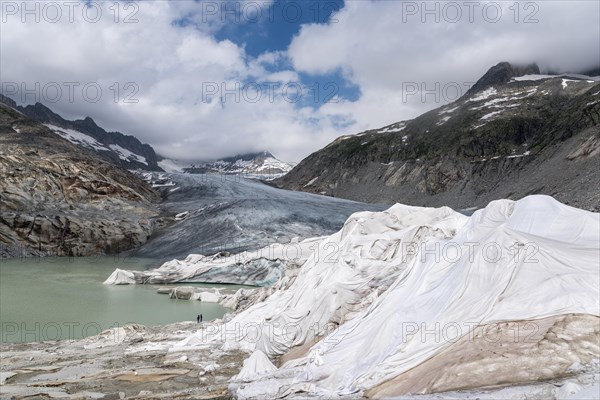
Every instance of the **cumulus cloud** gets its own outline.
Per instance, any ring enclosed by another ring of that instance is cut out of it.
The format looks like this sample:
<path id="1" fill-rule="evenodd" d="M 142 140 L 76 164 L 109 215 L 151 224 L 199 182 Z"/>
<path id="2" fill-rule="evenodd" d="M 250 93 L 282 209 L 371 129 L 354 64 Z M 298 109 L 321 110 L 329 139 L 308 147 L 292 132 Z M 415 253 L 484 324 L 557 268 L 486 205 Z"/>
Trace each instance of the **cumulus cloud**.
<path id="1" fill-rule="evenodd" d="M 414 117 L 421 113 L 458 97 L 491 66 L 503 60 L 523 65 L 536 61 L 541 68 L 563 71 L 578 71 L 600 65 L 600 29 L 599 25 L 600 3 L 587 1 L 514 2 L 431 2 L 391 1 L 387 2 L 351 1 L 335 16 L 337 22 L 326 25 L 305 25 L 291 43 L 288 53 L 298 71 L 315 74 L 322 74 L 340 70 L 354 83 L 361 88 L 362 97 L 356 102 L 329 106 L 330 112 L 342 111 L 353 114 L 363 127 L 380 125 Z M 403 91 L 415 84 L 429 92 L 408 96 L 401 96 Z"/>
<path id="2" fill-rule="evenodd" d="M 525 9 L 522 2 L 516 22 L 512 2 L 499 2 L 503 18 L 491 23 L 494 8 L 484 18 L 481 3 L 470 22 L 462 2 L 457 2 L 464 15 L 455 24 L 443 20 L 453 16 L 439 4 L 439 23 L 435 14 L 423 15 L 422 2 L 378 1 L 350 1 L 326 24 L 305 24 L 292 40 L 287 51 L 268 51 L 256 57 L 248 55 L 243 46 L 231 40 L 217 40 L 216 35 L 229 21 L 207 11 L 205 3 L 191 1 L 135 3 L 134 9 L 119 2 L 119 15 L 115 17 L 114 2 L 93 2 L 103 16 L 92 23 L 94 12 L 83 2 L 74 7 L 73 22 L 62 5 L 63 16 L 53 23 L 43 16 L 38 23 L 31 15 L 23 15 L 22 2 L 2 2 L 0 77 L 4 91 L 14 83 L 30 92 L 13 95 L 19 103 L 41 101 L 65 117 L 72 118 L 91 116 L 103 127 L 134 135 L 153 145 L 161 155 L 184 160 L 214 159 L 238 153 L 268 149 L 282 159 L 297 161 L 339 136 L 413 117 L 452 99 L 447 96 L 406 96 L 406 83 L 423 84 L 430 89 L 453 82 L 463 85 L 463 91 L 492 65 L 504 60 L 522 63 L 536 61 L 543 67 L 564 70 L 584 69 L 600 64 L 598 16 L 598 2 L 531 2 L 536 9 Z M 311 100 L 308 79 L 317 82 L 323 74 L 338 73 L 359 89 L 361 96 L 354 102 L 337 96 L 336 101 L 323 104 Z M 298 100 L 292 92 L 302 87 L 304 97 Z M 53 95 L 57 85 L 63 89 L 61 97 Z M 531 16 L 539 22 L 525 23 L 524 19 Z M 103 91 L 100 97 L 95 96 L 97 87 Z M 10 8 L 5 4 L 16 4 L 18 9 Z"/>

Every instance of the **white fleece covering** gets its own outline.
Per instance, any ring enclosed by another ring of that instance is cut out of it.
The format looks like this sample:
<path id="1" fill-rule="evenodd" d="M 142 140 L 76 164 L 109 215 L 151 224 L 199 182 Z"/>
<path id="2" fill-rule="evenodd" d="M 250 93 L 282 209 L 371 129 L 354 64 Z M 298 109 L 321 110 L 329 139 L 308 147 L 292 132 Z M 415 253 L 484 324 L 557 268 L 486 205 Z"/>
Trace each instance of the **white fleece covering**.
<path id="1" fill-rule="evenodd" d="M 222 325 L 199 331 L 175 346 L 179 350 L 222 340 L 224 349 L 235 348 L 254 353 L 237 380 L 246 382 L 249 377 L 261 377 L 252 382 L 238 384 L 237 397 L 273 398 L 296 392 L 306 392 L 325 396 L 356 393 L 376 386 L 409 370 L 442 351 L 476 326 L 503 321 L 529 320 L 572 313 L 600 316 L 600 215 L 566 206 L 547 196 L 531 196 L 519 201 L 498 200 L 468 218 L 445 207 L 436 209 L 396 205 L 381 213 L 362 212 L 352 215 L 340 231 L 318 242 L 318 250 L 307 257 L 295 282 L 286 290 L 276 292 L 263 302 L 256 304 Z M 284 354 L 296 346 L 308 346 L 315 343 L 304 357 L 290 361 L 276 371 L 267 364 L 265 358 Z"/>

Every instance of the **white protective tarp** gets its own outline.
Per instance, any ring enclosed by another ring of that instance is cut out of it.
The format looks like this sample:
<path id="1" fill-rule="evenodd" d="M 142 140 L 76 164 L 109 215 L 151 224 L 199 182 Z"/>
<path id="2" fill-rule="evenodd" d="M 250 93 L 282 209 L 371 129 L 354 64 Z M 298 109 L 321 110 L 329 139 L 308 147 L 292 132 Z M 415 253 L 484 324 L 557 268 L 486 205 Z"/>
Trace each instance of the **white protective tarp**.
<path id="1" fill-rule="evenodd" d="M 547 196 L 531 196 L 517 202 L 506 200 L 492 202 L 485 209 L 477 211 L 450 240 L 430 239 L 391 287 L 366 309 L 313 347 L 305 358 L 285 364 L 272 378 L 295 375 L 295 379 L 282 381 L 279 393 L 301 391 L 311 386 L 319 394 L 348 394 L 373 387 L 411 369 L 451 345 L 459 333 L 467 334 L 474 326 L 503 321 L 528 320 L 571 313 L 600 315 L 600 215 L 566 206 Z M 261 395 L 261 386 L 265 385 L 264 395 L 268 395 L 267 385 L 261 381 L 238 390 L 238 397 Z"/>
<path id="2" fill-rule="evenodd" d="M 242 368 L 238 375 L 232 378 L 233 381 L 237 381 L 248 382 L 260 379 L 263 376 L 269 373 L 276 371 L 277 369 L 263 352 L 259 351 L 255 351 L 248 359 L 244 360 Z"/>
<path id="3" fill-rule="evenodd" d="M 211 341 L 225 341 L 225 349 L 240 349 L 250 352 L 258 349 L 270 357 L 284 354 L 293 347 L 309 343 L 337 325 L 343 323 L 370 305 L 377 297 L 382 288 L 389 286 L 404 270 L 414 255 L 406 255 L 402 247 L 431 238 L 451 238 L 459 227 L 463 226 L 468 218 L 446 207 L 434 209 L 396 205 L 383 212 L 364 212 L 353 214 L 340 231 L 327 238 L 312 242 L 310 246 L 302 245 L 302 257 L 305 261 L 295 281 L 288 290 L 278 291 L 271 295 L 267 301 L 254 305 L 217 329 L 203 330 L 181 342 L 175 349 L 202 346 Z"/>
<path id="4" fill-rule="evenodd" d="M 319 242 L 319 247 L 308 257 L 293 285 L 241 313 L 215 331 L 202 331 L 181 342 L 176 348 L 192 347 L 214 340 L 224 341 L 224 349 L 238 348 L 250 352 L 261 352 L 270 357 L 281 355 L 298 346 L 314 346 L 269 375 L 261 374 L 261 380 L 240 385 L 235 391 L 239 397 L 274 397 L 299 391 L 308 391 L 326 395 L 355 393 L 376 386 L 409 370 L 447 348 L 462 335 L 469 334 L 476 326 L 504 321 L 529 320 L 572 313 L 599 315 L 600 245 L 600 215 L 564 205 L 547 196 L 531 196 L 517 202 L 509 200 L 494 201 L 468 218 L 447 208 L 432 209 L 396 205 L 381 213 L 357 213 L 350 217 L 341 231 Z M 337 327 L 325 337 L 324 327 Z M 249 365 L 243 373 L 250 375 Z"/>
<path id="5" fill-rule="evenodd" d="M 144 271 L 131 271 L 116 269 L 103 283 L 108 285 L 141 284 L 205 283 L 218 283 L 241 284 L 260 286 L 270 286 L 277 282 L 282 276 L 282 270 L 286 262 L 301 263 L 312 253 L 312 248 L 322 239 L 317 237 L 300 241 L 296 238 L 290 243 L 276 243 L 254 251 L 247 251 L 237 254 L 217 254 L 209 256 L 198 254 L 191 254 L 182 260 L 175 259 L 164 263 L 158 268 Z"/>
<path id="6" fill-rule="evenodd" d="M 478 325 L 504 321 L 529 320 L 572 313 L 599 315 L 600 245 L 600 215 L 566 206 L 547 196 L 531 196 L 519 201 L 499 200 L 467 217 L 445 207 L 435 209 L 396 205 L 383 212 L 363 212 L 352 215 L 339 232 L 311 243 L 302 242 L 300 260 L 303 264 L 294 283 L 286 290 L 278 290 L 263 302 L 254 305 L 222 324 L 203 329 L 174 346 L 173 352 L 221 341 L 225 350 L 238 349 L 254 354 L 254 360 L 264 360 L 261 353 L 271 358 L 300 348 L 299 357 L 270 372 L 262 370 L 262 362 L 247 363 L 243 376 L 262 376 L 258 381 L 242 384 L 235 390 L 239 397 L 274 397 L 298 391 L 308 391 L 326 395 L 355 393 L 378 385 L 407 371 L 439 353 Z"/>
<path id="7" fill-rule="evenodd" d="M 117 268 L 103 283 L 107 285 L 124 285 L 135 284 L 135 278 L 133 272 L 126 270 L 124 270 Z"/>
<path id="8" fill-rule="evenodd" d="M 528 320 L 569 313 L 599 314 L 599 254 L 600 232 L 599 215 L 565 206 L 547 196 L 532 196 L 515 203 L 507 200 L 492 202 L 486 209 L 476 212 L 452 240 L 437 243 L 442 251 L 424 252 L 411 267 L 404 280 L 400 280 L 365 313 L 344 326 L 312 349 L 305 371 L 307 380 L 317 380 L 322 388 L 346 393 L 371 387 L 410 369 L 451 344 L 450 333 L 459 328 L 466 334 L 471 326 L 507 320 Z M 436 242 L 429 242 L 427 249 L 435 249 Z M 449 250 L 444 254 L 444 248 L 457 250 L 455 255 Z M 416 327 L 420 333 L 411 334 Z"/>

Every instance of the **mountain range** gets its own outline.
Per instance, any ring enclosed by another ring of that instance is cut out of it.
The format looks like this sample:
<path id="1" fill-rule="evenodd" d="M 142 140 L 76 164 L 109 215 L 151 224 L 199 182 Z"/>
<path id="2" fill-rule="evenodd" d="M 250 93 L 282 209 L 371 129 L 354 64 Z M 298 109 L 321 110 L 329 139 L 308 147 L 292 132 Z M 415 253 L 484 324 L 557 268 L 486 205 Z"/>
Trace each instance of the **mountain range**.
<path id="1" fill-rule="evenodd" d="M 56 134 L 76 145 L 91 151 L 108 161 L 129 170 L 160 171 L 183 173 L 201 173 L 238 174 L 246 177 L 264 180 L 268 180 L 280 177 L 292 169 L 292 165 L 279 160 L 267 151 L 249 153 L 228 157 L 214 161 L 204 161 L 186 162 L 165 158 L 157 154 L 151 145 L 142 142 L 134 136 L 124 134 L 120 132 L 110 132 L 103 129 L 90 117 L 77 120 L 66 120 L 46 106 L 38 102 L 32 105 L 19 106 L 10 98 L 0 94 L 0 102 L 43 124 Z"/>
<path id="2" fill-rule="evenodd" d="M 157 163 L 159 158 L 151 146 L 142 142 L 134 136 L 123 134 L 119 132 L 109 132 L 98 126 L 92 118 L 88 117 L 77 120 L 66 120 L 46 106 L 38 102 L 32 105 L 19 106 L 11 99 L 0 94 L 0 102 L 12 107 L 30 118 L 47 126 L 50 130 L 74 144 L 92 151 L 108 161 L 127 169 L 140 169 L 152 171 L 162 171 Z"/>
<path id="3" fill-rule="evenodd" d="M 505 61 L 493 67 L 462 97 L 411 120 L 398 122 L 381 128 L 341 137 L 302 160 L 292 171 L 273 183 L 279 187 L 368 202 L 411 204 L 421 206 L 448 206 L 456 208 L 482 207 L 492 200 L 501 198 L 518 199 L 531 194 L 549 194 L 564 203 L 590 210 L 600 210 L 600 84 L 599 79 L 581 75 L 541 75 L 536 64 L 518 68 Z"/>
<path id="4" fill-rule="evenodd" d="M 163 200 L 179 196 L 184 204 L 188 199 L 162 177 L 151 186 L 127 170 L 172 171 L 193 174 L 217 173 L 270 180 L 274 186 L 370 203 L 399 203 L 422 206 L 450 206 L 457 209 L 479 208 L 496 199 L 504 198 L 517 200 L 531 194 L 547 194 L 566 204 L 594 211 L 600 209 L 600 84 L 599 79 L 580 75 L 541 75 L 537 66 L 515 67 L 508 63 L 500 63 L 492 68 L 461 98 L 411 120 L 398 122 L 354 135 L 341 136 L 294 167 L 278 160 L 269 152 L 251 153 L 193 165 L 162 158 L 148 145 L 131 136 L 105 131 L 90 118 L 68 121 L 40 103 L 23 107 L 6 97 L 0 97 L 0 165 L 2 169 L 0 214 L 0 256 L 59 254 L 64 255 L 87 255 L 97 252 L 114 253 L 142 245 L 157 231 L 178 221 L 170 214 L 183 212 L 179 203 L 165 216 L 156 204 L 162 194 Z M 165 185 L 164 193 L 157 193 Z"/>
<path id="5" fill-rule="evenodd" d="M 255 178 L 263 180 L 271 180 L 283 176 L 294 167 L 290 164 L 280 160 L 267 151 L 242 154 L 213 161 L 201 162 L 190 164 L 184 167 L 182 163 L 167 163 L 171 160 L 164 160 L 158 163 L 164 169 L 173 172 L 181 172 L 195 174 L 213 173 L 238 175 L 250 178 Z M 168 168 L 174 164 L 175 168 Z"/>

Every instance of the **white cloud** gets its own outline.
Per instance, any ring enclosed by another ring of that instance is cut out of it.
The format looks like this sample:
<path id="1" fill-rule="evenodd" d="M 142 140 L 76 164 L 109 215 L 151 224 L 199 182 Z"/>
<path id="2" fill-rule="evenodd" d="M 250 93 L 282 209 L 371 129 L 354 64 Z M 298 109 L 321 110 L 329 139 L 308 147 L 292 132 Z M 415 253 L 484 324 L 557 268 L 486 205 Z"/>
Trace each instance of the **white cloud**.
<path id="1" fill-rule="evenodd" d="M 471 21 L 468 8 L 461 7 L 462 17 L 443 10 L 444 2 L 350 1 L 336 16 L 337 23 L 304 25 L 289 47 L 289 56 L 298 71 L 313 74 L 322 74 L 340 70 L 361 89 L 362 96 L 357 102 L 328 106 L 330 112 L 344 111 L 353 114 L 359 122 L 358 126 L 377 126 L 412 117 L 441 104 L 437 103 L 433 95 L 428 95 L 423 102 L 421 96 L 412 96 L 402 99 L 402 90 L 409 84 L 415 83 L 433 91 L 439 82 L 440 102 L 455 98 L 456 91 L 449 90 L 455 83 L 466 92 L 469 83 L 478 79 L 490 67 L 501 61 L 520 63 L 537 62 L 543 67 L 569 71 L 600 65 L 600 29 L 598 23 L 600 3 L 587 1 L 575 2 L 557 1 L 528 3 L 536 6 L 527 7 L 521 2 L 518 16 L 513 2 L 491 2 L 486 8 L 486 2 L 476 2 L 479 6 L 473 9 Z M 432 10 L 436 3 L 439 8 L 439 23 L 435 22 L 436 13 L 426 15 L 422 6 Z M 502 5 L 500 19 L 495 14 L 496 5 Z M 537 19 L 538 23 L 524 23 L 528 19 Z M 408 8 L 410 4 L 417 7 L 416 11 Z M 449 19 L 458 21 L 454 23 L 444 22 Z"/>
<path id="2" fill-rule="evenodd" d="M 57 103 L 51 104 L 42 92 L 40 100 L 65 117 L 91 116 L 104 128 L 132 134 L 152 144 L 161 155 L 188 160 L 222 157 L 240 152 L 269 150 L 282 159 L 297 161 L 341 135 L 381 126 L 417 115 L 440 104 L 429 96 L 424 103 L 418 95 L 405 100 L 401 92 L 407 82 L 425 83 L 431 89 L 436 81 L 441 83 L 474 81 L 497 61 L 538 62 L 554 68 L 572 69 L 599 63 L 598 2 L 539 2 L 538 24 L 514 23 L 509 17 L 494 25 L 478 18 L 474 23 L 421 23 L 418 15 L 403 20 L 403 1 L 347 1 L 345 7 L 335 16 L 337 23 L 305 25 L 286 51 L 267 52 L 255 58 L 249 57 L 243 48 L 228 40 L 216 40 L 213 34 L 226 23 L 219 16 L 203 14 L 198 1 L 154 1 L 138 3 L 137 23 L 115 23 L 109 2 L 93 3 L 102 6 L 103 18 L 94 24 L 82 19 L 83 4 L 76 8 L 74 24 L 64 16 L 58 23 L 22 21 L 20 16 L 6 15 L 1 27 L 2 56 L 0 62 L 2 82 L 25 83 L 28 89 L 54 81 L 64 87 L 64 82 L 79 82 L 74 102 L 69 101 L 66 91 Z M 220 89 L 207 104 L 203 95 L 207 84 L 215 83 L 219 89 L 234 87 L 237 82 L 296 82 L 300 73 L 321 74 L 339 71 L 360 89 L 361 97 L 355 102 L 343 100 L 316 108 L 285 101 L 279 88 L 274 99 L 269 98 L 267 88 L 263 87 L 261 101 L 249 101 L 251 89 L 237 101 L 230 93 L 222 103 Z M 103 90 L 103 97 L 96 103 L 82 101 L 81 87 L 88 82 L 97 82 Z M 119 84 L 119 100 L 133 92 L 124 83 L 134 82 L 140 90 L 132 96 L 139 102 L 131 104 L 113 101 L 115 82 Z M 506 14 L 511 3 L 502 3 Z M 120 9 L 120 20 L 129 13 Z M 184 18 L 189 24 L 173 24 Z M 277 71 L 277 65 L 289 65 Z M 36 100 L 30 95 L 26 102 Z"/>

